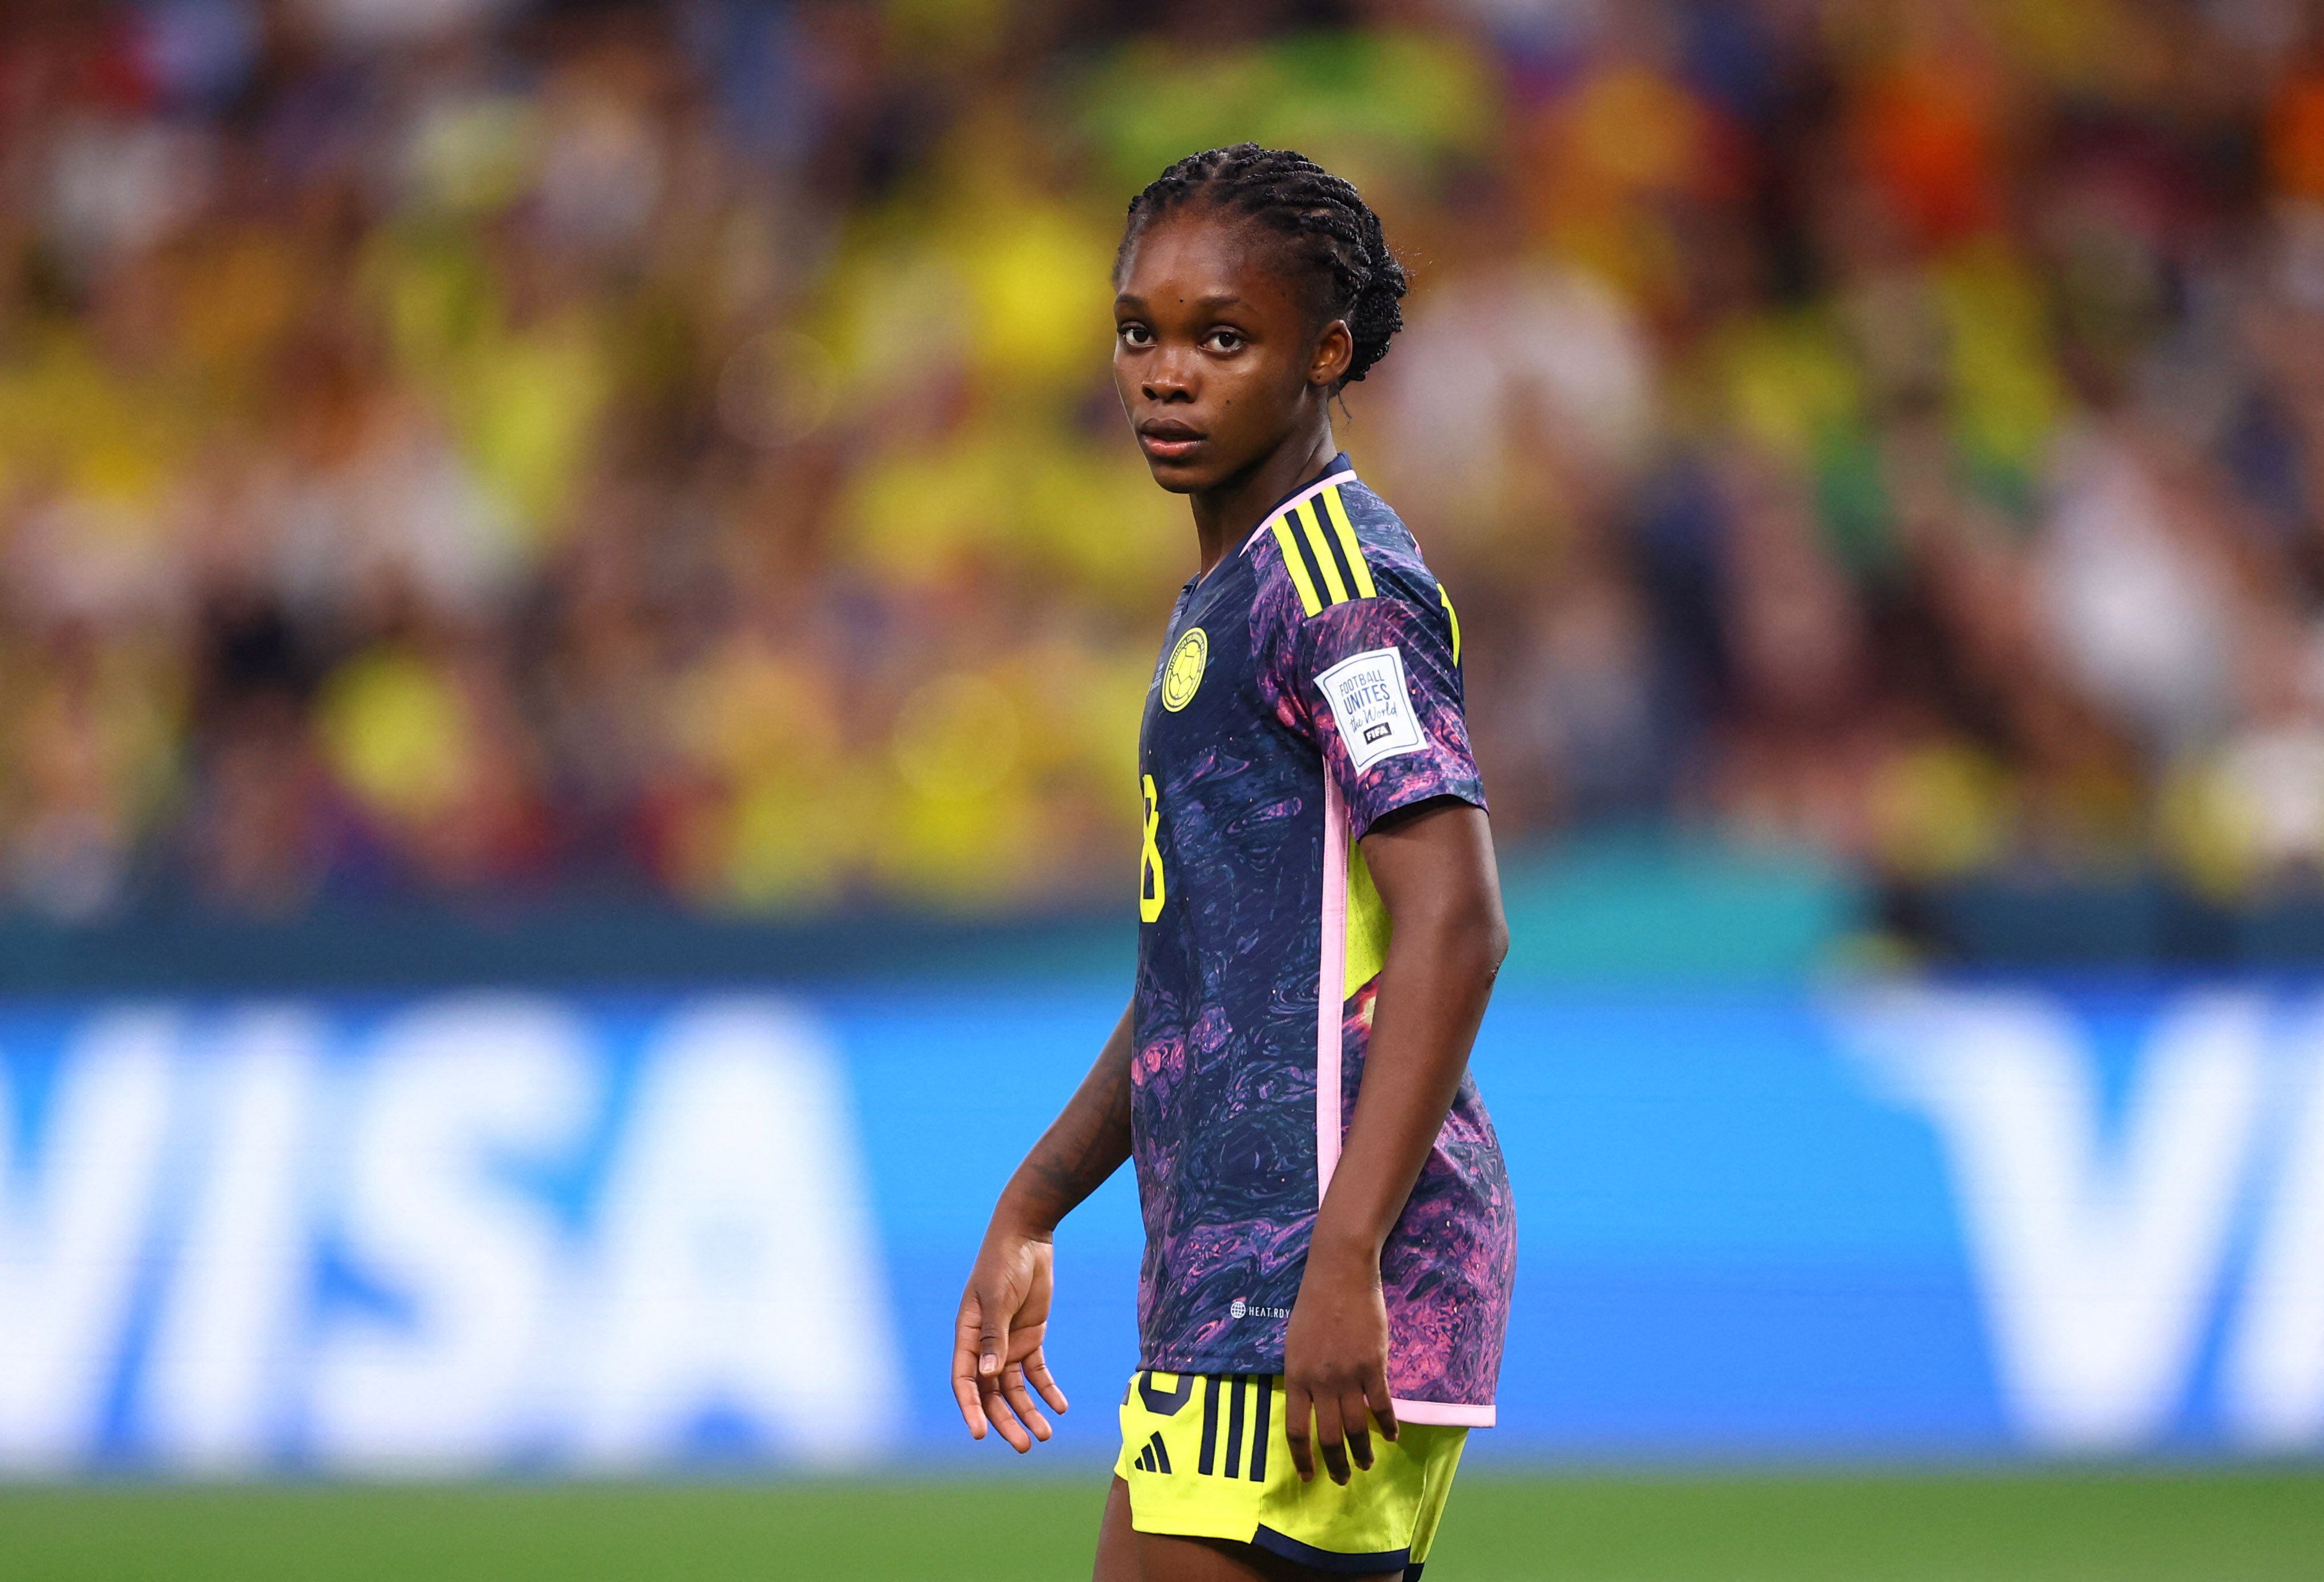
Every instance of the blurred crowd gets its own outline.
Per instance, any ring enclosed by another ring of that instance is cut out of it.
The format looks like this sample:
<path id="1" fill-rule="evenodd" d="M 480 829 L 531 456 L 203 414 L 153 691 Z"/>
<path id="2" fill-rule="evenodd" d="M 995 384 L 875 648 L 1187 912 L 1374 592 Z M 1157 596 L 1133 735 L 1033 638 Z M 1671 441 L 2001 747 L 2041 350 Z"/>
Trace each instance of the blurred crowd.
<path id="1" fill-rule="evenodd" d="M 1341 439 L 1414 527 L 1462 612 L 1473 724 L 1504 843 L 1632 824 L 1813 851 L 1908 887 L 1991 871 L 2167 871 L 2223 898 L 2304 881 L 2324 860 L 2324 29 L 2294 0 L 1490 0 L 544 4 L 503 0 L 11 0 L 0 23 L 0 908 L 81 920 L 166 901 L 273 916 L 348 897 L 653 896 L 715 910 L 1119 901 L 1134 881 L 1136 721 L 1172 593 L 1194 566 L 1185 505 L 1151 487 L 1110 391 L 1108 271 L 1126 198 L 1177 154 L 1243 137 L 1303 149 L 1359 181 L 1412 268 L 1407 333 L 1347 400 Z"/>

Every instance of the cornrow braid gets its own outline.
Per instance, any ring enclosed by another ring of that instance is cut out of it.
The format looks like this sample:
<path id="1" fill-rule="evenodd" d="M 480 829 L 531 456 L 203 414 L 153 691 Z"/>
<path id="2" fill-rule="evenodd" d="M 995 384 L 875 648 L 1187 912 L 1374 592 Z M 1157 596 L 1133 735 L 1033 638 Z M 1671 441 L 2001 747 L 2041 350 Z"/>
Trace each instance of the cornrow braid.
<path id="1" fill-rule="evenodd" d="M 1117 277 L 1139 234 L 1155 217 L 1196 203 L 1258 220 L 1286 236 L 1297 257 L 1323 276 L 1327 317 L 1346 319 L 1353 343 L 1352 356 L 1342 383 L 1361 380 L 1386 352 L 1403 323 L 1399 302 L 1406 289 L 1406 272 L 1386 245 L 1380 222 L 1351 183 L 1300 154 L 1244 143 L 1178 160 L 1131 200 L 1116 263 Z"/>

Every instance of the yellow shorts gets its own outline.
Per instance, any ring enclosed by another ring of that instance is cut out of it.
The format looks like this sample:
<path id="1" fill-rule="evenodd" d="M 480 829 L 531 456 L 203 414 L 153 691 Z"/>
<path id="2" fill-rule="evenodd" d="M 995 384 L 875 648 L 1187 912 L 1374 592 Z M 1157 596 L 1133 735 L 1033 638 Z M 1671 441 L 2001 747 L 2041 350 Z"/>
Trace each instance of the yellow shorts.
<path id="1" fill-rule="evenodd" d="M 1278 1376 L 1174 1375 L 1148 1370 L 1134 1375 L 1120 1409 L 1123 1445 L 1114 1470 L 1128 1485 L 1134 1528 L 1141 1532 L 1243 1541 L 1315 1569 L 1360 1576 L 1395 1571 L 1416 1579 L 1432 1544 L 1468 1432 L 1465 1428 L 1406 1424 L 1394 1443 L 1373 1432 L 1374 1466 L 1355 1471 L 1345 1487 L 1333 1483 L 1319 1463 L 1314 1482 L 1301 1482 L 1285 1440 L 1285 1391 Z"/>

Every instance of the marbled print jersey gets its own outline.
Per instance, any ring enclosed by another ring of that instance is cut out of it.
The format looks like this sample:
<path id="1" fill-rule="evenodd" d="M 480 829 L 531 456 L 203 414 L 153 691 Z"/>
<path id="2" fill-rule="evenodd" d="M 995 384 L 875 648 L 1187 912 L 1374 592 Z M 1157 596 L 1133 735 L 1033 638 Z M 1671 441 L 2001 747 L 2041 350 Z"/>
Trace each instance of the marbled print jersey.
<path id="1" fill-rule="evenodd" d="M 1321 1197 L 1336 1164 L 1362 1073 L 1389 924 L 1357 843 L 1373 823 L 1395 810 L 1442 796 L 1485 805 L 1463 720 L 1458 619 L 1400 520 L 1338 459 L 1178 600 L 1142 720 L 1140 769 L 1145 803 L 1133 1074 L 1134 1149 L 1147 1239 L 1140 1294 L 1141 1366 L 1180 1374 L 1276 1374 Z M 1489 1424 L 1515 1259 L 1515 1215 L 1499 1147 L 1473 1081 L 1466 1079 L 1383 1255 L 1393 1397 L 1407 1421 Z"/>

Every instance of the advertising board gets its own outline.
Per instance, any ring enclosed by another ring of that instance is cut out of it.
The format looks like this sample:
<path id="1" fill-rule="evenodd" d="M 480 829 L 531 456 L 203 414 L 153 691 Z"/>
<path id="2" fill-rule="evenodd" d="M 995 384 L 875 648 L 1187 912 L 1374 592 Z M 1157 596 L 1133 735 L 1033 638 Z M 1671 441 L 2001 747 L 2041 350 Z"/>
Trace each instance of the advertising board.
<path id="1" fill-rule="evenodd" d="M 916 1463 L 971 1454 L 945 1385 L 954 1303 L 996 1190 L 1076 1080 L 1120 1009 L 1112 997 L 1070 989 L 991 993 L 932 984 L 924 991 L 860 996 L 540 994 L 14 1004 L 0 1008 L 0 1467 L 12 1475 L 554 1472 Z M 2304 1452 L 2324 1448 L 2324 996 L 2259 988 L 2013 987 L 1504 995 L 1475 1056 L 1519 1197 L 1521 1269 L 1496 1428 L 1472 1455 L 1599 1458 Z M 1132 1301 L 1141 1231 L 1126 1170 L 1064 1228 L 1051 1357 L 1075 1402 L 1053 1453 L 1110 1455 L 1112 1406 L 1137 1359 Z"/>

